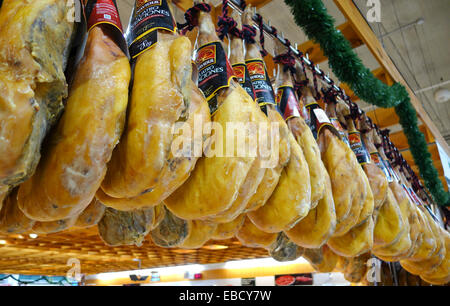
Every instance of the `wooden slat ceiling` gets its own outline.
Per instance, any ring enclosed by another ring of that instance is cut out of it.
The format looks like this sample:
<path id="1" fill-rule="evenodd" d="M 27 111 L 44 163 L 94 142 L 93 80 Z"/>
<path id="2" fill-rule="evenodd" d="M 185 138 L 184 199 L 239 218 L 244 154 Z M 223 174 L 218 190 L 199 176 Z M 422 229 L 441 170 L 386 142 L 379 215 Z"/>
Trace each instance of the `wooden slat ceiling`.
<path id="1" fill-rule="evenodd" d="M 132 246 L 112 247 L 107 247 L 99 237 L 96 227 L 85 230 L 71 230 L 60 233 L 48 235 L 42 235 L 35 239 L 31 239 L 28 235 L 18 235 L 0 236 L 0 273 L 52 275 L 65 275 L 71 267 L 66 264 L 69 258 L 78 258 L 81 262 L 81 273 L 88 274 L 138 269 L 137 259 L 141 260 L 141 269 L 195 263 L 200 264 L 217 263 L 232 260 L 267 257 L 267 251 L 263 249 L 255 249 L 243 247 L 236 239 L 221 241 L 209 241 L 208 245 L 216 244 L 228 246 L 226 249 L 212 250 L 205 248 L 194 250 L 167 249 L 158 247 L 152 243 L 150 238 L 146 239 L 141 247 Z M 382 129 L 398 124 L 398 118 L 392 109 L 376 109 L 367 113 Z M 349 22 L 339 16 L 338 21 L 340 25 L 338 27 L 354 48 L 360 47 L 364 41 L 357 29 Z M 427 125 L 423 125 L 419 128 L 425 135 L 436 167 L 443 180 L 443 171 L 434 137 Z M 391 138 L 396 146 L 401 150 L 403 155 L 417 173 L 417 168 L 410 153 L 406 139 L 403 133 L 399 131 L 392 134 Z M 301 51 L 309 53 L 311 59 L 316 63 L 320 63 L 326 60 L 318 45 L 306 40 L 298 45 Z M 275 19 L 283 20 L 288 17 L 287 22 L 294 28 L 292 16 L 278 16 L 269 4 L 274 3 L 269 0 L 249 0 L 248 2 L 259 8 L 267 8 L 273 11 Z M 117 0 L 122 16 L 122 22 L 126 25 L 134 0 Z M 192 0 L 172 0 L 179 9 L 174 12 L 178 21 L 183 21 L 183 10 L 192 6 Z M 387 84 L 392 84 L 392 79 L 385 69 L 374 69 L 374 74 L 381 80 Z M 269 74 L 274 66 L 272 59 L 268 55 L 267 60 Z M 358 99 L 345 84 L 341 85 L 354 100 Z M 220 11 L 220 0 L 215 0 L 215 11 L 217 15 Z M 192 32 L 190 36 L 193 40 L 196 34 Z M 329 7 L 333 3 L 329 1 L 325 4 Z M 286 6 L 280 1 L 279 6 Z M 281 25 L 273 23 L 277 28 Z M 297 27 L 296 32 L 302 32 Z"/>
<path id="2" fill-rule="evenodd" d="M 70 230 L 55 234 L 41 235 L 32 240 L 28 235 L 20 235 L 0 236 L 0 273 L 22 274 L 58 276 L 64 276 L 72 266 L 67 265 L 69 259 L 74 258 L 80 261 L 82 274 L 97 274 L 103 272 L 111 272 L 138 269 L 137 259 L 141 260 L 141 269 L 188 264 L 208 264 L 243 259 L 268 257 L 266 249 L 256 249 L 243 247 L 236 239 L 217 241 L 211 241 L 202 248 L 195 250 L 173 249 L 162 248 L 154 245 L 148 236 L 141 247 L 133 246 L 107 247 L 98 235 L 97 226 L 89 229 L 79 230 Z M 209 247 L 218 245 L 226 247 L 226 249 L 211 250 Z"/>

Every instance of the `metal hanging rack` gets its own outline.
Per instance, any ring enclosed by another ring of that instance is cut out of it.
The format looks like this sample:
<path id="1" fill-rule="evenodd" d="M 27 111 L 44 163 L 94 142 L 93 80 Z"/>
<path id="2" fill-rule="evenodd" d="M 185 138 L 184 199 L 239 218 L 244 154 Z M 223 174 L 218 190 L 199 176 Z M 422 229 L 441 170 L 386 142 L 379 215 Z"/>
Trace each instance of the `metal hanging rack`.
<path id="1" fill-rule="evenodd" d="M 348 95 L 346 95 L 345 90 L 336 85 L 334 81 L 330 78 L 328 72 L 326 75 L 323 69 L 322 71 L 317 63 L 315 66 L 309 58 L 308 53 L 304 56 L 302 52 L 297 49 L 297 44 L 293 45 L 287 45 L 287 42 L 282 32 L 280 36 L 279 34 L 273 32 L 273 28 L 270 24 L 269 20 L 267 25 L 263 20 L 262 24 L 264 33 L 277 39 L 284 45 L 289 48 L 293 53 L 307 65 L 310 70 L 314 70 L 315 72 L 321 79 L 324 82 L 329 86 L 333 87 L 335 91 L 339 94 L 343 101 L 349 104 L 355 104 L 362 113 L 365 111 L 359 109 L 358 105 L 355 103 L 353 103 Z M 229 7 L 236 11 L 241 15 L 243 15 L 242 4 L 246 0 L 228 0 L 227 3 Z M 253 27 L 260 30 L 260 28 L 258 24 L 257 11 L 256 7 L 253 7 L 254 12 L 252 18 L 254 22 Z M 426 193 L 429 198 L 428 192 L 426 192 Z"/>
<path id="2" fill-rule="evenodd" d="M 302 59 L 309 69 L 314 70 L 317 75 L 321 77 L 323 81 L 325 81 L 327 85 L 332 86 L 342 97 L 346 102 L 350 98 L 346 95 L 344 90 L 335 84 L 335 83 L 329 76 L 329 74 L 325 74 L 325 72 L 320 69 L 319 64 L 315 65 L 311 62 L 307 53 L 303 57 L 303 53 L 297 49 L 297 43 L 294 48 L 293 44 L 288 46 L 282 32 L 280 36 L 277 32 L 274 34 L 270 25 L 270 20 L 268 25 L 263 21 L 263 32 L 277 39 L 284 45 L 290 49 L 297 57 Z M 228 0 L 228 6 L 242 15 L 243 11 L 241 8 L 243 0 Z M 254 13 L 252 18 L 255 23 L 252 27 L 259 29 L 258 23 L 256 7 L 253 7 Z"/>

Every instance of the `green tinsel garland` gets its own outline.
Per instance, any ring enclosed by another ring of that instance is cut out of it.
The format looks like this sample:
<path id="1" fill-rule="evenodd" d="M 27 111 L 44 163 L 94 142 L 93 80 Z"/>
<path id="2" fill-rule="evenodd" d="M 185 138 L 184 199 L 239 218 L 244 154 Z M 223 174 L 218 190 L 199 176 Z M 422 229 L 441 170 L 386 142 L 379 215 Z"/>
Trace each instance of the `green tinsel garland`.
<path id="1" fill-rule="evenodd" d="M 322 50 L 329 60 L 329 65 L 339 80 L 348 84 L 358 97 L 371 104 L 384 108 L 394 107 L 408 141 L 411 152 L 426 186 L 438 204 L 444 206 L 450 206 L 450 195 L 444 189 L 427 147 L 426 139 L 419 129 L 416 112 L 411 104 L 409 95 L 405 87 L 398 83 L 390 87 L 385 84 L 375 77 L 369 69 L 365 67 L 352 48 L 348 40 L 334 27 L 335 21 L 328 13 L 321 0 L 285 0 L 286 4 L 290 6 L 296 22 L 304 31 L 309 38 L 320 44 Z"/>

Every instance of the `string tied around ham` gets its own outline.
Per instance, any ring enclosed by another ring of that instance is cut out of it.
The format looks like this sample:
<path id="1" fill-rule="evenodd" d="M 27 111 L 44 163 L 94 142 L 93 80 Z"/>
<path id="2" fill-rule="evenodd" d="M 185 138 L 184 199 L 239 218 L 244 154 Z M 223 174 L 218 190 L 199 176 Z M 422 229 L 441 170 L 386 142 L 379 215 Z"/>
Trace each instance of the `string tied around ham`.
<path id="1" fill-rule="evenodd" d="M 295 64 L 296 62 L 290 47 L 291 44 L 289 40 L 284 40 L 286 41 L 285 46 L 286 46 L 288 50 L 286 53 L 280 54 L 274 57 L 273 59 L 274 63 L 283 65 L 283 69 L 285 73 L 287 71 L 289 70 L 293 76 L 296 72 Z"/>
<path id="2" fill-rule="evenodd" d="M 378 149 L 382 147 L 383 147 L 383 151 L 384 150 L 383 143 L 383 135 L 382 137 L 381 132 L 379 128 L 376 124 L 374 124 L 374 128 L 376 133 L 381 137 L 381 143 L 374 143 L 375 147 Z"/>
<path id="3" fill-rule="evenodd" d="M 393 163 L 395 166 L 399 166 L 401 171 L 403 171 L 404 167 L 404 160 L 397 148 L 394 148 L 391 142 L 390 144 L 392 148 L 391 150 L 393 158 Z"/>
<path id="4" fill-rule="evenodd" d="M 332 87 L 327 88 L 329 89 L 325 89 L 323 88 L 321 89 L 324 103 L 329 104 L 333 103 L 334 104 L 338 103 L 337 102 L 337 100 L 338 92 Z"/>
<path id="5" fill-rule="evenodd" d="M 364 115 L 363 117 L 362 115 L 362 120 L 365 120 L 367 128 L 361 128 L 360 131 L 363 135 L 364 134 L 368 133 L 374 129 L 374 125 L 370 117 Z"/>
<path id="6" fill-rule="evenodd" d="M 309 79 L 306 72 L 306 64 L 304 60 L 303 54 L 300 50 L 299 53 L 298 58 L 300 59 L 300 63 L 301 65 L 304 78 L 304 80 L 298 80 L 294 78 L 295 79 L 294 84 L 295 91 L 299 93 L 299 96 L 301 96 L 301 90 L 308 85 L 310 80 Z"/>
<path id="7" fill-rule="evenodd" d="M 242 37 L 246 43 L 252 44 L 256 43 L 255 39 L 256 35 L 257 34 L 255 29 L 250 25 L 243 25 L 242 32 Z"/>
<path id="8" fill-rule="evenodd" d="M 256 14 L 256 18 L 257 22 L 260 32 L 260 38 L 261 51 L 260 51 L 262 56 L 264 57 L 268 55 L 268 53 L 265 48 L 264 28 L 263 18 L 260 14 Z"/>
<path id="9" fill-rule="evenodd" d="M 313 62 L 311 61 L 312 72 L 313 76 L 314 96 L 314 97 L 317 101 L 321 99 L 322 98 L 320 92 L 318 88 L 318 81 L 317 83 L 318 74 L 316 70 Z"/>
<path id="10" fill-rule="evenodd" d="M 357 104 L 351 101 L 349 101 L 350 111 L 350 116 L 353 120 L 357 120 L 361 119 L 364 113 L 358 106 Z"/>
<path id="11" fill-rule="evenodd" d="M 218 35 L 221 40 L 223 40 L 225 36 L 229 34 L 235 36 L 239 38 L 243 38 L 243 32 L 238 29 L 237 27 L 237 23 L 232 17 L 228 16 L 228 1 L 230 0 L 223 0 L 222 11 L 222 15 L 218 17 L 218 30 L 217 28 Z"/>
<path id="12" fill-rule="evenodd" d="M 382 145 L 385 153 L 388 158 L 391 162 L 394 162 L 393 150 L 392 149 L 392 144 L 389 139 L 390 130 L 389 129 L 385 129 L 383 130 L 378 130 L 378 132 L 382 139 Z"/>
<path id="13" fill-rule="evenodd" d="M 295 80 L 294 83 L 294 89 L 296 92 L 300 92 L 302 88 L 306 87 L 309 83 L 309 80 L 307 79 L 299 81 Z"/>
<path id="14" fill-rule="evenodd" d="M 197 25 L 198 27 L 198 14 L 200 11 L 207 12 L 207 13 L 211 12 L 211 7 L 209 4 L 205 3 L 199 3 L 197 4 L 196 4 L 185 12 L 184 16 L 186 22 L 183 24 L 177 23 L 177 27 L 179 28 L 182 35 L 185 35 L 188 31 L 192 31 Z"/>

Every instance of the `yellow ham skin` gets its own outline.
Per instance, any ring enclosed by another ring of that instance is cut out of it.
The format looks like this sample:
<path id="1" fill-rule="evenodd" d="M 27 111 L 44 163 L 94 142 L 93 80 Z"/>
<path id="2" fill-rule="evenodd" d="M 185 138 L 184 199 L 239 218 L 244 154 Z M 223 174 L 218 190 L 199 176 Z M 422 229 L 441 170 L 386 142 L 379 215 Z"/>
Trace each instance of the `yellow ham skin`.
<path id="1" fill-rule="evenodd" d="M 237 197 L 240 189 L 246 178 L 255 160 L 255 156 L 245 156 L 239 157 L 238 149 L 235 145 L 231 157 L 221 157 L 216 155 L 200 159 L 187 181 L 164 201 L 165 205 L 172 213 L 180 218 L 188 220 L 200 219 L 216 215 L 230 208 Z M 229 94 L 224 98 L 223 102 L 213 117 L 214 123 L 219 125 L 223 128 L 212 131 L 210 140 L 219 153 L 223 154 L 227 149 L 227 144 L 233 143 L 235 137 L 234 133 L 227 133 L 226 128 L 227 122 L 238 122 L 242 123 L 255 121 L 256 117 L 254 102 L 242 87 L 238 85 L 229 89 Z M 244 135 L 246 143 L 250 143 L 250 139 L 257 137 L 255 130 L 247 130 Z M 220 129 L 223 133 L 218 132 Z"/>
<path id="2" fill-rule="evenodd" d="M 269 122 L 278 124 L 279 140 L 278 147 L 275 146 L 274 152 L 278 155 L 278 162 L 276 166 L 267 168 L 255 194 L 249 199 L 245 212 L 249 212 L 254 211 L 265 205 L 277 186 L 283 169 L 289 162 L 291 154 L 289 136 L 290 133 L 285 122 L 277 110 L 273 107 L 268 105 L 267 110 Z"/>
<path id="3" fill-rule="evenodd" d="M 333 236 L 337 236 L 345 234 L 349 229 L 357 223 L 364 202 L 366 185 L 362 180 L 360 166 L 352 150 L 342 141 L 335 136 L 327 128 L 319 136 L 319 145 L 321 149 L 323 162 L 330 176 L 335 207 L 336 215 L 336 228 Z"/>
<path id="4" fill-rule="evenodd" d="M 32 232 L 36 233 L 37 234 L 50 234 L 60 232 L 70 228 L 76 223 L 77 217 L 77 216 L 70 218 L 56 221 L 42 222 L 36 221 L 32 228 Z"/>
<path id="5" fill-rule="evenodd" d="M 327 174 L 321 158 L 320 150 L 311 130 L 302 117 L 294 117 L 286 120 L 290 130 L 301 147 L 307 162 L 310 176 L 311 192 L 311 209 L 315 208 L 320 200 L 324 197 L 326 190 L 325 190 Z M 277 91 L 283 86 L 294 87 L 293 77 L 290 71 L 285 69 L 285 66 L 279 64 L 279 67 L 276 81 L 277 87 Z M 285 53 L 287 51 L 286 47 L 277 40 L 275 42 L 275 54 L 278 55 Z M 298 105 L 299 111 L 302 106 Z"/>
<path id="6" fill-rule="evenodd" d="M 127 211 L 152 207 L 159 204 L 183 183 L 185 182 L 194 168 L 198 158 L 195 153 L 196 146 L 202 148 L 202 140 L 207 134 L 195 136 L 196 121 L 205 124 L 210 122 L 209 108 L 203 95 L 196 86 L 192 83 L 192 99 L 188 111 L 188 119 L 184 122 L 182 126 L 175 128 L 174 133 L 177 137 L 171 146 L 175 155 L 170 151 L 167 162 L 170 167 L 164 167 L 161 176 L 163 178 L 154 188 L 143 194 L 135 197 L 127 198 L 115 198 L 108 195 L 100 188 L 95 195 L 107 206 L 118 210 Z M 191 145 L 186 149 L 182 147 L 183 141 Z M 175 145 L 180 142 L 180 146 Z"/>
<path id="7" fill-rule="evenodd" d="M 301 147 L 308 165 L 311 183 L 311 207 L 315 208 L 320 200 L 325 196 L 327 183 L 327 172 L 321 158 L 320 150 L 309 127 L 307 125 L 303 118 L 293 118 L 288 121 L 288 125 L 291 131 L 300 145 Z"/>
<path id="8" fill-rule="evenodd" d="M 84 211 L 78 216 L 74 225 L 74 227 L 79 228 L 88 228 L 96 225 L 100 220 L 103 216 L 104 212 L 106 208 L 96 197 L 92 201 Z"/>
<path id="9" fill-rule="evenodd" d="M 123 128 L 128 98 L 128 89 L 131 73 L 128 59 L 101 27 L 95 27 L 90 31 L 83 59 L 80 62 L 72 85 L 64 114 L 56 127 L 49 136 L 49 141 L 37 170 L 31 179 L 20 186 L 18 196 L 19 207 L 27 216 L 35 220 L 45 222 L 71 218 L 80 214 L 92 200 L 105 175 L 107 162 L 110 160 L 113 149 L 118 142 Z"/>
<path id="10" fill-rule="evenodd" d="M 365 222 L 351 229 L 350 231 L 343 235 L 338 237 L 333 237 L 328 240 L 327 244 L 331 249 L 335 253 L 341 256 L 346 257 L 355 257 L 360 255 L 371 250 L 373 246 L 373 230 L 374 224 L 371 216 Z"/>
<path id="11" fill-rule="evenodd" d="M 250 220 L 261 230 L 270 233 L 277 233 L 283 231 L 287 231 L 307 215 L 311 206 L 311 189 L 308 165 L 299 144 L 296 141 L 293 135 L 289 133 L 289 139 L 291 150 L 290 159 L 287 166 L 283 170 L 277 186 L 275 190 L 265 205 L 258 209 L 247 214 Z"/>
<path id="12" fill-rule="evenodd" d="M 338 262 L 339 256 L 332 252 L 330 248 L 326 245 L 324 245 L 320 248 L 314 249 L 305 249 L 304 256 L 312 266 L 315 271 L 323 273 L 328 273 L 333 272 Z"/>
<path id="13" fill-rule="evenodd" d="M 298 245 L 306 248 L 315 249 L 322 247 L 324 245 L 334 232 L 336 224 L 336 216 L 333 197 L 331 190 L 331 180 L 326 172 L 326 184 L 325 188 L 326 192 L 315 208 L 309 211 L 308 215 L 294 226 L 293 228 L 286 232 L 286 234 L 292 241 Z"/>
<path id="14" fill-rule="evenodd" d="M 278 144 L 270 144 L 276 149 L 272 150 L 278 155 L 278 161 L 277 165 L 267 168 L 263 178 L 259 185 L 255 194 L 251 197 L 245 210 L 245 212 L 255 211 L 266 204 L 268 200 L 273 193 L 279 181 L 283 169 L 289 161 L 291 153 L 289 136 L 290 132 L 284 120 L 274 105 L 266 105 L 268 120 L 272 123 L 278 124 L 279 142 Z M 246 41 L 246 46 L 245 60 L 259 59 L 264 60 L 260 52 L 260 46 L 256 43 L 251 44 Z M 247 6 L 242 17 L 242 23 L 247 25 L 252 24 L 252 12 L 250 6 Z M 276 126 L 275 124 L 272 129 Z"/>
<path id="15" fill-rule="evenodd" d="M 64 73 L 68 49 L 74 25 L 66 19 L 68 8 L 65 1 L 59 0 L 26 1 L 16 0 L 8 0 L 3 2 L 0 16 L 0 79 L 0 185 L 6 185 L 15 186 L 27 179 L 34 171 L 40 157 L 40 147 L 45 134 L 58 116 L 63 107 L 62 101 L 67 95 L 67 86 Z"/>
<path id="16" fill-rule="evenodd" d="M 246 218 L 246 214 L 241 214 L 241 215 L 237 217 L 233 220 L 227 223 L 223 223 L 217 224 L 217 225 L 216 229 L 211 238 L 211 239 L 220 240 L 229 239 L 233 238 L 243 225 Z"/>
<path id="17" fill-rule="evenodd" d="M 217 223 L 230 223 L 246 209 L 250 200 L 256 193 L 258 188 L 267 170 L 262 165 L 262 157 L 259 151 L 250 169 L 244 182 L 240 188 L 237 198 L 229 208 L 223 212 L 208 218 L 209 221 Z M 230 55 L 230 61 L 231 65 L 245 62 L 244 55 L 243 41 L 241 38 L 231 35 L 230 40 L 230 46 L 231 50 Z M 256 124 L 261 123 L 265 124 L 266 135 L 270 135 L 270 128 L 268 119 L 259 109 L 255 101 L 255 115 L 260 115 L 255 118 L 257 119 Z M 265 138 L 264 139 L 260 138 L 260 133 L 258 133 L 258 148 L 266 148 L 270 152 L 272 148 L 272 143 Z M 242 22 L 239 14 L 235 11 L 232 12 L 232 17 L 237 23 L 237 29 L 242 29 Z M 279 152 L 273 152 L 277 154 Z"/>
<path id="18" fill-rule="evenodd" d="M 450 234 L 444 229 L 440 228 L 441 234 L 444 240 L 445 256 L 441 263 L 435 268 L 431 271 L 423 273 L 420 277 L 425 281 L 432 284 L 437 285 L 442 285 L 446 284 L 450 282 Z"/>
<path id="19" fill-rule="evenodd" d="M 24 233 L 30 231 L 35 223 L 35 221 L 27 217 L 23 213 L 19 208 L 17 202 L 17 187 L 11 191 L 11 193 L 3 200 L 3 206 L 0 211 L 0 234 L 19 234 Z"/>
<path id="20" fill-rule="evenodd" d="M 182 118 L 183 113 L 191 102 L 192 85 L 191 78 L 192 73 L 191 58 L 191 44 L 188 38 L 166 33 L 158 33 L 158 43 L 137 58 L 134 73 L 134 80 L 126 128 L 120 143 L 115 150 L 108 166 L 108 172 L 102 184 L 102 189 L 107 195 L 117 198 L 129 198 L 138 196 L 153 189 L 158 183 L 173 179 L 172 171 L 167 171 L 166 175 L 161 176 L 166 168 L 172 166 L 167 162 L 171 149 L 171 144 L 174 137 L 172 130 L 175 123 Z"/>
<path id="21" fill-rule="evenodd" d="M 446 237 L 448 240 L 448 233 L 437 224 L 425 208 L 419 207 L 426 219 L 431 230 L 436 246 L 433 254 L 427 259 L 417 260 L 413 258 L 405 259 L 400 261 L 400 264 L 409 272 L 416 275 L 433 275 L 433 278 L 440 278 L 448 276 L 449 270 L 446 275 L 441 273 L 444 271 L 442 271 L 435 273 L 435 271 L 442 267 L 442 263 L 445 267 L 446 247 Z"/>
<path id="22" fill-rule="evenodd" d="M 188 222 L 188 234 L 186 238 L 178 247 L 185 249 L 197 249 L 203 246 L 212 236 L 217 228 L 217 224 L 207 222 L 199 220 L 192 220 Z"/>
<path id="23" fill-rule="evenodd" d="M 269 249 L 276 242 L 278 234 L 276 233 L 267 233 L 257 228 L 252 222 L 249 218 L 245 218 L 244 223 L 238 232 L 237 231 L 236 238 L 245 246 L 255 248 L 264 248 Z"/>
<path id="24" fill-rule="evenodd" d="M 401 211 L 391 189 L 389 187 L 386 200 L 377 213 L 377 217 L 374 229 L 374 250 L 377 248 L 389 245 L 394 242 L 397 237 L 405 230 L 404 228 L 405 224 L 404 224 Z M 377 253 L 374 251 L 375 255 Z"/>
<path id="25" fill-rule="evenodd" d="M 415 209 L 408 196 L 398 182 L 394 180 L 395 181 L 389 183 L 389 188 L 394 196 L 397 203 L 400 214 L 400 219 L 399 221 L 402 225 L 401 230 L 397 237 L 389 244 L 381 245 L 378 242 L 374 244 L 373 253 L 381 259 L 385 261 L 393 262 L 401 260 L 409 257 L 416 252 L 420 245 L 422 240 L 421 226 Z M 388 214 L 388 219 L 387 224 L 395 225 L 396 219 L 395 215 Z M 381 210 L 388 210 L 391 208 L 383 208 L 384 204 L 379 211 L 378 217 L 386 218 L 381 216 L 387 213 Z M 384 155 L 383 150 L 379 153 Z M 395 229 L 391 229 L 394 233 Z"/>

